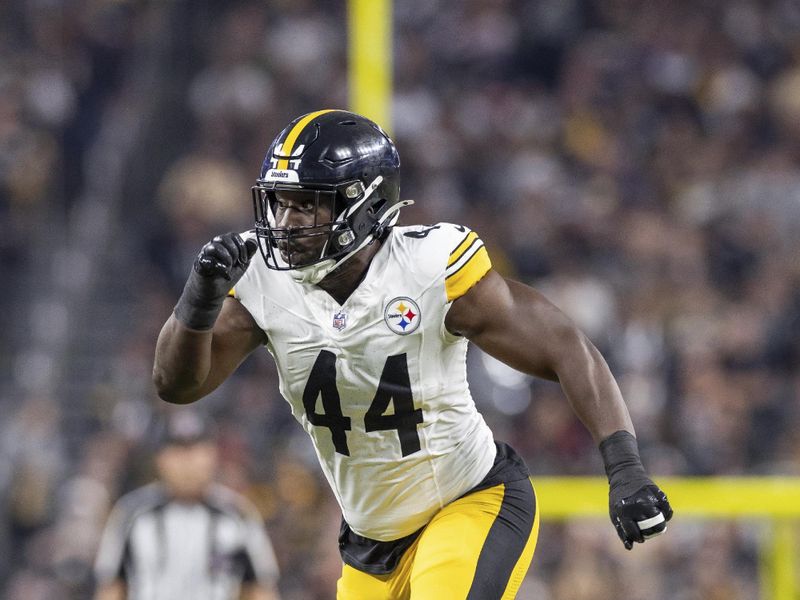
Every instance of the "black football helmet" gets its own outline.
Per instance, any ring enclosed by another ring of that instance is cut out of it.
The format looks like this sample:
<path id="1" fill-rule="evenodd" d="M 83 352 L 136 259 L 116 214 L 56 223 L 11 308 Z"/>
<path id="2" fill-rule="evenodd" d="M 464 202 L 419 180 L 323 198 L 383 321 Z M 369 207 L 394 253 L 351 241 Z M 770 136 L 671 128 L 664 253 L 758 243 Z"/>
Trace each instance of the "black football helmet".
<path id="1" fill-rule="evenodd" d="M 261 252 L 269 269 L 291 270 L 298 281 L 317 283 L 334 269 L 373 240 L 382 236 L 397 220 L 399 209 L 412 201 L 399 201 L 399 156 L 393 142 L 379 126 L 365 117 L 344 110 L 320 110 L 294 119 L 275 139 L 266 154 L 257 183 L 252 189 L 255 212 L 255 231 Z M 277 190 L 315 192 L 315 217 L 313 225 L 300 227 L 279 227 L 275 218 Z M 279 241 L 285 246 L 310 237 L 326 236 L 320 255 L 296 263 L 291 256 L 286 258 L 278 251 Z M 317 222 L 316 215 L 323 199 L 331 209 L 331 220 Z"/>

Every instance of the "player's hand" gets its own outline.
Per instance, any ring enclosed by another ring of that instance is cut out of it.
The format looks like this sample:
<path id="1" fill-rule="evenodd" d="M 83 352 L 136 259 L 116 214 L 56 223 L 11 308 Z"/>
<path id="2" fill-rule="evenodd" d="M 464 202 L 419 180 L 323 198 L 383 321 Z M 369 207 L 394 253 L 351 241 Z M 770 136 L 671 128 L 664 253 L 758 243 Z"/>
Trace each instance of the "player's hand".
<path id="1" fill-rule="evenodd" d="M 610 517 L 622 542 L 627 550 L 631 550 L 635 542 L 642 543 L 646 540 L 659 535 L 667 530 L 667 522 L 672 518 L 673 512 L 665 493 L 656 485 L 651 482 L 627 497 L 622 497 L 611 488 L 609 498 Z"/>
<path id="2" fill-rule="evenodd" d="M 609 495 L 609 512 L 611 520 L 626 549 L 631 550 L 635 542 L 641 543 L 664 532 L 667 527 L 667 522 L 673 517 L 673 511 L 665 494 L 648 476 L 640 460 L 636 438 L 628 431 L 618 431 L 602 441 L 599 448 L 603 459 L 610 486 Z"/>
<path id="3" fill-rule="evenodd" d="M 212 329 L 226 296 L 232 287 L 241 279 L 258 247 L 257 242 L 251 238 L 244 241 L 238 233 L 227 233 L 215 237 L 202 247 L 194 262 L 192 270 L 174 312 L 175 318 L 189 328 L 204 331 Z"/>
<path id="4" fill-rule="evenodd" d="M 238 233 L 227 233 L 215 237 L 202 247 L 194 263 L 194 271 L 209 283 L 209 293 L 213 295 L 226 295 L 230 289 L 238 282 L 245 272 L 251 259 L 258 247 L 257 242 L 251 238 L 244 241 Z"/>

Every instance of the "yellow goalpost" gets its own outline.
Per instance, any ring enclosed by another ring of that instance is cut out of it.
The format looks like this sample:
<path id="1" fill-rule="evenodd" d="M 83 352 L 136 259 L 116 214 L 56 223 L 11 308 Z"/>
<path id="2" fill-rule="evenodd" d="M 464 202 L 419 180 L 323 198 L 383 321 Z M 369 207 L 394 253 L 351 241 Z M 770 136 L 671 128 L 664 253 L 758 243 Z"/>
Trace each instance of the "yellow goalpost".
<path id="1" fill-rule="evenodd" d="M 704 520 L 763 520 L 768 527 L 760 549 L 760 576 L 761 596 L 763 600 L 798 600 L 800 593 L 798 572 L 800 568 L 798 552 L 797 530 L 800 525 L 800 477 L 654 477 L 666 492 L 679 520 L 699 519 Z M 564 521 L 585 518 L 608 519 L 608 483 L 602 477 L 533 477 L 542 520 Z"/>
<path id="2" fill-rule="evenodd" d="M 371 119 L 383 127 L 387 132 L 391 131 L 392 61 L 392 0 L 349 0 L 348 7 L 349 100 L 350 109 Z"/>
<path id="3" fill-rule="evenodd" d="M 796 600 L 800 599 L 797 530 L 800 525 L 800 478 L 766 477 L 658 478 L 681 520 L 686 519 L 758 519 L 767 522 L 769 533 L 762 544 L 760 570 L 762 596 L 764 600 Z M 392 126 L 392 0 L 348 0 L 349 101 L 351 109 L 372 119 L 389 131 Z M 607 482 L 601 478 L 566 478 L 534 477 L 540 509 L 543 520 L 572 520 L 582 518 L 607 518 Z"/>

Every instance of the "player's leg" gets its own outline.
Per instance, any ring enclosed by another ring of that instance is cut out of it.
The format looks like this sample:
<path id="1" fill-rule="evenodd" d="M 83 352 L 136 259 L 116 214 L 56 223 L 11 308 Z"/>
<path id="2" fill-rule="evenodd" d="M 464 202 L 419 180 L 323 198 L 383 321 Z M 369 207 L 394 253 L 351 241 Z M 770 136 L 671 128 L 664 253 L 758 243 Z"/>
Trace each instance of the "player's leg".
<path id="1" fill-rule="evenodd" d="M 342 575 L 337 583 L 337 600 L 410 600 L 410 575 L 416 552 L 416 541 L 404 554 L 394 571 L 387 575 L 372 575 L 358 570 L 348 565 L 343 565 Z"/>
<path id="2" fill-rule="evenodd" d="M 530 480 L 524 480 L 500 485 L 465 496 L 445 507 L 433 518 L 417 541 L 416 555 L 411 573 L 411 600 L 499 600 L 514 599 L 531 561 L 538 533 L 538 517 L 534 492 Z"/>
<path id="3" fill-rule="evenodd" d="M 337 583 L 337 600 L 355 600 L 388 599 L 388 581 L 391 575 L 371 575 L 358 570 L 344 563 L 341 576 Z"/>

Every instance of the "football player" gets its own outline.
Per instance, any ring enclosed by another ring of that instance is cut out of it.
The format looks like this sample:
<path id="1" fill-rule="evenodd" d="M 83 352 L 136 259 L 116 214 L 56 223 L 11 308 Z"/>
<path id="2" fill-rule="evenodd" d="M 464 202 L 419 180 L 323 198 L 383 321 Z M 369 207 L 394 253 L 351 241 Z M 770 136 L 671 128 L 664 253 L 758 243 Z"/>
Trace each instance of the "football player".
<path id="1" fill-rule="evenodd" d="M 531 562 L 540 522 L 533 487 L 524 461 L 506 444 L 496 441 L 470 396 L 465 365 L 468 340 L 515 369 L 559 382 L 569 403 L 598 444 L 610 485 L 610 516 L 626 549 L 664 531 L 673 513 L 665 495 L 646 474 L 640 459 L 632 423 L 616 382 L 600 353 L 566 316 L 532 288 L 498 275 L 478 234 L 459 224 L 397 227 L 398 211 L 411 202 L 399 200 L 399 156 L 391 139 L 371 120 L 343 110 L 322 110 L 296 118 L 272 141 L 253 192 L 256 217 L 254 230 L 217 236 L 201 249 L 177 305 L 159 334 L 153 378 L 161 398 L 173 403 L 190 403 L 213 391 L 258 346 L 266 346 L 277 364 L 281 392 L 310 438 L 343 514 L 339 544 L 344 566 L 338 585 L 338 599 L 513 599 Z"/>

